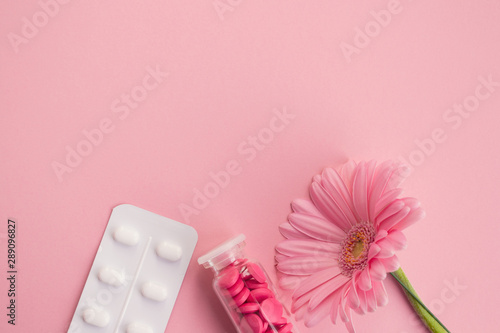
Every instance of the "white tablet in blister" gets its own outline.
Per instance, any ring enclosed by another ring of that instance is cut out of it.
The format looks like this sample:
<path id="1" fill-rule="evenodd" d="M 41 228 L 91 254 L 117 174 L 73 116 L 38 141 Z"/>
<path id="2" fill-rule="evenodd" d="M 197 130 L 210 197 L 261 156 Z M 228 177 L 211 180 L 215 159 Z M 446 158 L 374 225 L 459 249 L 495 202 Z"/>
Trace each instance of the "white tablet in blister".
<path id="1" fill-rule="evenodd" d="M 70 326 L 68 332 L 95 333 L 103 332 L 118 333 L 143 333 L 164 332 L 191 258 L 198 238 L 196 231 L 189 226 L 125 203 L 114 208 L 105 231 Z"/>

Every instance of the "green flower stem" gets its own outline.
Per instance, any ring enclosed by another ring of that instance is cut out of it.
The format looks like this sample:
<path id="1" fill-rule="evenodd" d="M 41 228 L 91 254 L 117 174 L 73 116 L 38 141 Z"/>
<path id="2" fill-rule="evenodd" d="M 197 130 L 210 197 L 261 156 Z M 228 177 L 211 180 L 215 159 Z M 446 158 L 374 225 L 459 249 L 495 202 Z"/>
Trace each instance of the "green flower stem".
<path id="1" fill-rule="evenodd" d="M 406 295 L 409 301 L 418 315 L 428 328 L 430 332 L 437 333 L 451 333 L 432 313 L 423 303 L 420 299 L 406 276 L 401 268 L 399 269 L 391 273 L 390 273 L 404 289 Z"/>

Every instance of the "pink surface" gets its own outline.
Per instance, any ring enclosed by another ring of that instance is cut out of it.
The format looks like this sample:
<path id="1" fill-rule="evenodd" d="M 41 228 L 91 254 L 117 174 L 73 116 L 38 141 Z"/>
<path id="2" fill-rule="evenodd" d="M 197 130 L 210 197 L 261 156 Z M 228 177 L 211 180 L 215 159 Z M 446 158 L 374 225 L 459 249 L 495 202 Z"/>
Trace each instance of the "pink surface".
<path id="1" fill-rule="evenodd" d="M 16 326 L 7 325 L 7 278 L 0 279 L 0 332 L 66 332 L 112 208 L 120 203 L 129 203 L 194 226 L 200 235 L 194 259 L 236 233 L 247 234 L 247 252 L 259 259 L 274 278 L 274 246 L 281 238 L 277 226 L 286 220 L 292 198 L 306 197 L 311 177 L 326 166 L 337 166 L 348 159 L 404 159 L 414 166 L 414 172 L 403 186 L 407 194 L 420 199 L 428 214 L 425 220 L 405 231 L 410 246 L 399 255 L 405 271 L 422 297 L 452 332 L 493 332 L 498 330 L 498 254 L 500 171 L 499 145 L 500 69 L 500 3 L 496 1 L 388 1 L 336 2 L 211 0 L 202 2 L 170 1 L 157 2 L 73 1 L 34 1 L 0 2 L 0 124 L 0 196 L 1 276 L 6 276 L 7 251 L 5 241 L 8 216 L 18 219 Z M 209 285 L 212 275 L 192 261 L 166 332 L 235 332 Z M 373 314 L 354 318 L 359 332 L 424 332 L 394 282 L 388 284 L 389 304 Z M 346 331 L 342 324 L 332 328 L 327 319 L 318 326 L 301 332 Z M 209 194 L 204 200 L 199 191 Z"/>

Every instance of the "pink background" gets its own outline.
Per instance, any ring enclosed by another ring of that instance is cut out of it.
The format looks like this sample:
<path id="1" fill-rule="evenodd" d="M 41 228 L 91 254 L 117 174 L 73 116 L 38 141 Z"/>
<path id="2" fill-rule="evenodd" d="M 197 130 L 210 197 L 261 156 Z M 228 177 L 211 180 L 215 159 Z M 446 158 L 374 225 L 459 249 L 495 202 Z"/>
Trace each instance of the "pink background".
<path id="1" fill-rule="evenodd" d="M 211 274 L 197 265 L 195 259 L 217 244 L 239 233 L 247 234 L 247 252 L 262 262 L 274 278 L 274 246 L 281 238 L 277 226 L 286 220 L 291 199 L 306 196 L 311 177 L 325 166 L 337 166 L 349 159 L 406 159 L 415 169 L 404 186 L 406 194 L 420 198 L 428 218 L 406 231 L 410 247 L 399 254 L 405 271 L 422 297 L 452 332 L 498 332 L 498 273 L 498 251 L 500 179 L 499 130 L 500 86 L 480 87 L 481 101 L 474 97 L 480 76 L 500 83 L 500 1 L 356 1 L 255 1 L 219 0 L 219 13 L 211 1 L 75 1 L 48 7 L 49 17 L 36 0 L 0 2 L 0 193 L 1 275 L 5 276 L 7 217 L 16 217 L 18 224 L 17 326 L 6 325 L 7 280 L 0 279 L 0 332 L 66 332 L 112 208 L 126 202 L 191 225 L 199 232 L 199 241 L 166 332 L 235 332 L 210 288 Z M 388 280 L 389 304 L 375 313 L 354 319 L 359 332 L 424 332 L 394 282 Z M 232 159 L 239 163 L 239 173 L 203 207 L 187 218 L 179 211 L 182 204 L 192 206 L 195 193 L 211 182 L 210 172 L 221 172 Z M 84 132 L 96 129 L 103 120 L 112 127 L 82 161 L 58 179 L 53 163 L 66 164 L 67 147 L 86 149 Z M 267 130 L 276 110 L 285 110 L 294 117 L 279 133 Z M 250 161 L 249 136 L 259 135 L 267 141 Z M 332 328 L 327 319 L 318 326 L 301 332 L 346 332 L 342 324 Z M 129 114 L 120 99 L 133 91 L 141 100 Z M 170 74 L 155 81 L 148 78 L 148 66 Z M 392 9 L 391 18 L 381 15 L 382 27 L 370 12 Z M 465 102 L 472 111 L 461 114 L 449 109 Z M 145 78 L 150 89 L 144 97 L 140 86 Z M 362 38 L 357 28 L 368 29 L 371 36 Z M 347 44 L 358 53 L 342 54 Z M 456 282 L 462 289 L 449 289 Z"/>

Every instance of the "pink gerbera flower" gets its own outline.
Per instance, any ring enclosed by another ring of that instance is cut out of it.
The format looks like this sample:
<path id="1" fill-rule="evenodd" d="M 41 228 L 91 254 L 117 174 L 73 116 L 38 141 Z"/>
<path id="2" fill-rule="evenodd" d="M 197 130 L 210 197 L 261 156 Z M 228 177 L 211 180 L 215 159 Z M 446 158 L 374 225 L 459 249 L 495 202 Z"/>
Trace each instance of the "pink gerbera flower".
<path id="1" fill-rule="evenodd" d="M 395 271 L 400 267 L 395 251 L 403 249 L 406 245 L 406 238 L 401 231 L 424 217 L 424 212 L 419 206 L 419 202 L 413 198 L 399 198 L 402 190 L 398 187 L 407 174 L 407 169 L 400 164 L 388 161 L 378 165 L 374 161 L 357 163 L 351 162 L 346 164 L 338 171 L 327 167 L 321 174 L 314 177 L 310 190 L 311 201 L 298 198 L 292 202 L 292 212 L 288 218 L 289 222 L 280 225 L 280 231 L 286 239 L 279 243 L 276 248 L 277 270 L 281 272 L 280 285 L 285 288 L 294 289 L 292 311 L 296 313 L 297 319 L 303 320 L 308 327 L 315 325 L 328 315 L 334 324 L 339 316 L 350 332 L 355 332 L 352 322 L 351 309 L 360 314 L 373 311 L 379 306 L 383 306 L 389 301 L 383 282 L 389 272 Z"/>

